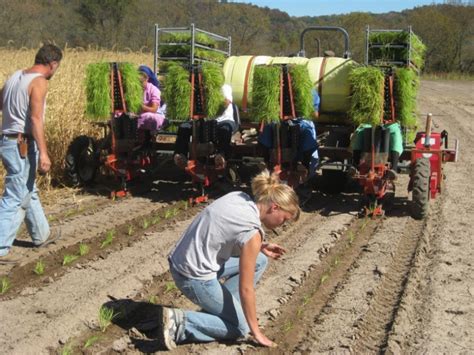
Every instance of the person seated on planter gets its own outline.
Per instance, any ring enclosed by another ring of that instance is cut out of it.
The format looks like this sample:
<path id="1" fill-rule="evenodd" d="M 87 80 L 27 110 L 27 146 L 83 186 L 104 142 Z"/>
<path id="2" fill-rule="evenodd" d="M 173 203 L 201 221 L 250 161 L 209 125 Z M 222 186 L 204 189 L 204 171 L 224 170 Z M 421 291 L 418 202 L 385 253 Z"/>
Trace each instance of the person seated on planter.
<path id="1" fill-rule="evenodd" d="M 215 160 L 215 169 L 224 169 L 226 165 L 226 159 L 229 157 L 231 148 L 230 145 L 233 132 L 237 129 L 237 125 L 234 119 L 233 104 L 232 88 L 229 84 L 224 84 L 221 90 L 224 97 L 223 113 L 215 119 L 217 122 L 216 132 L 217 136 Z M 178 129 L 174 155 L 174 161 L 177 166 L 183 169 L 187 167 L 187 158 L 189 151 L 189 144 L 192 133 L 192 122 L 188 121 L 180 125 Z"/>
<path id="2" fill-rule="evenodd" d="M 139 67 L 140 77 L 144 90 L 142 110 L 138 118 L 138 129 L 148 130 L 152 132 L 158 131 L 166 122 L 165 116 L 163 115 L 163 111 L 159 111 L 160 107 L 162 103 L 161 98 L 161 92 L 159 88 L 159 82 L 155 74 L 149 67 L 143 65 Z"/>
<path id="3" fill-rule="evenodd" d="M 282 123 L 282 125 L 299 125 L 299 142 L 296 155 L 294 159 L 298 169 L 300 167 L 308 170 L 308 174 L 305 180 L 312 178 L 315 174 L 319 161 L 316 127 L 315 121 L 319 116 L 320 97 L 316 89 L 312 89 L 313 105 L 313 111 L 311 117 L 312 120 L 308 120 L 301 118 L 296 118 Z M 275 123 L 265 124 L 263 131 L 259 136 L 258 141 L 265 149 L 265 161 L 268 165 L 270 158 L 270 152 L 273 147 L 273 128 L 278 126 Z"/>
<path id="4" fill-rule="evenodd" d="M 289 221 L 297 221 L 300 214 L 299 200 L 293 189 L 289 186 L 281 183 L 276 175 L 272 175 L 266 170 L 253 178 L 251 185 L 253 198 L 242 191 L 231 192 L 213 202 L 194 219 L 168 256 L 170 271 L 177 288 L 190 300 L 199 307 L 201 311 L 185 310 L 176 308 L 160 307 L 159 318 L 160 323 L 158 339 L 162 346 L 170 350 L 178 344 L 193 342 L 206 342 L 224 340 L 235 340 L 246 335 L 250 332 L 258 344 L 268 347 L 276 347 L 275 343 L 264 335 L 258 323 L 256 304 L 255 287 L 265 270 L 268 263 L 268 258 L 279 259 L 286 251 L 279 245 L 266 242 L 264 225 L 269 231 Z"/>

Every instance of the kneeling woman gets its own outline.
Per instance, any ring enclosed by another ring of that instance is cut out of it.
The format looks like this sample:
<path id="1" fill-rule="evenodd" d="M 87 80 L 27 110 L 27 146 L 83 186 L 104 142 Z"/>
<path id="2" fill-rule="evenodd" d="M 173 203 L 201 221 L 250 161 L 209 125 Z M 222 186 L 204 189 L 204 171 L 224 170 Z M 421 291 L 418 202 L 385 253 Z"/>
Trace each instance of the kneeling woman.
<path id="1" fill-rule="evenodd" d="M 218 340 L 232 340 L 246 335 L 250 332 L 258 343 L 265 346 L 276 345 L 265 336 L 259 328 L 257 320 L 255 286 L 265 270 L 267 263 L 267 256 L 277 260 L 285 251 L 281 246 L 264 242 L 265 236 L 262 224 L 267 228 L 272 229 L 290 220 L 297 221 L 300 213 L 297 194 L 288 186 L 280 183 L 277 176 L 264 171 L 252 179 L 253 199 L 244 192 L 232 192 L 218 199 L 201 212 L 190 225 L 169 255 L 170 270 L 176 284 L 183 294 L 194 303 L 202 308 L 203 312 L 187 311 L 163 307 L 161 341 L 169 349 L 175 348 L 176 344 L 187 342 L 206 342 Z M 224 279 L 223 283 L 218 281 Z"/>

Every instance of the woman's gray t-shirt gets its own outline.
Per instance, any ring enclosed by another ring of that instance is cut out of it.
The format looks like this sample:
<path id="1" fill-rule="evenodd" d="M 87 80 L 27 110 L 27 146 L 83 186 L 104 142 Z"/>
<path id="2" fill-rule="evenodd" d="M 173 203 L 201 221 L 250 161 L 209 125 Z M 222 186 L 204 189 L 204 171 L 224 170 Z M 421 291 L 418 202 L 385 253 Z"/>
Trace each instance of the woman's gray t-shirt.
<path id="1" fill-rule="evenodd" d="M 243 192 L 232 192 L 216 200 L 202 211 L 192 222 L 169 255 L 169 259 L 174 269 L 184 276 L 195 279 L 208 280 L 215 278 L 222 265 L 232 256 L 239 256 L 241 247 L 258 232 L 264 237 L 264 232 L 260 220 L 260 215 L 257 206 L 250 196 Z"/>

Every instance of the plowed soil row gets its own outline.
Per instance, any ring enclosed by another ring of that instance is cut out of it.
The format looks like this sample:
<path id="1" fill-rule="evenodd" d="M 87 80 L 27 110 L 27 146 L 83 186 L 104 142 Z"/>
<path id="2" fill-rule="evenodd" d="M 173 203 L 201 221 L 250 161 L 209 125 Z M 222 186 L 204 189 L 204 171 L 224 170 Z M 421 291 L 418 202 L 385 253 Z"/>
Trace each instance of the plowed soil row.
<path id="1" fill-rule="evenodd" d="M 153 210 L 145 215 L 129 219 L 121 223 L 117 223 L 114 228 L 89 238 L 83 238 L 80 242 L 51 251 L 38 259 L 20 265 L 11 269 L 8 275 L 10 282 L 10 290 L 4 294 L 0 296 L 0 300 L 13 298 L 22 295 L 35 293 L 36 289 L 61 277 L 67 273 L 69 267 L 80 268 L 91 260 L 106 259 L 108 255 L 127 246 L 140 242 L 141 239 L 159 231 L 166 229 L 171 225 L 191 217 L 195 214 L 198 208 L 189 207 L 187 202 L 179 202 L 171 205 Z M 44 265 L 44 271 L 39 275 L 37 267 L 39 261 Z M 81 256 L 81 247 L 88 248 Z M 67 261 L 68 256 L 71 261 Z"/>
<path id="2" fill-rule="evenodd" d="M 474 147 L 473 137 L 474 89 L 472 83 L 422 82 L 420 112 L 434 114 L 436 130 L 448 129 L 451 138 L 461 138 L 460 162 L 446 165 L 446 183 L 436 201 L 432 201 L 430 214 L 425 221 L 414 221 L 408 214 L 408 176 L 399 176 L 393 209 L 383 219 L 367 222 L 357 218 L 359 195 L 348 193 L 329 195 L 314 191 L 299 222 L 268 234 L 269 239 L 287 248 L 288 252 L 283 259 L 271 263 L 257 287 L 257 306 L 259 321 L 265 333 L 280 345 L 271 353 L 472 353 L 473 349 L 474 304 L 472 238 L 474 232 L 472 183 Z M 197 309 L 174 288 L 168 269 L 166 256 L 198 210 L 194 210 L 182 220 L 175 219 L 164 228 L 151 229 L 132 243 L 122 242 L 103 255 L 78 262 L 81 267 L 68 267 L 63 275 L 36 287 L 23 287 L 21 294 L 0 300 L 0 348 L 7 354 L 36 354 L 59 353 L 66 349 L 73 349 L 75 353 L 151 353 L 161 350 L 156 341 L 156 308 L 160 305 Z M 32 262 L 65 248 L 77 248 L 77 243 L 96 237 L 133 219 L 143 224 L 143 217 L 189 196 L 188 186 L 171 179 L 159 182 L 160 187 L 149 195 L 108 203 L 67 216 L 67 200 L 62 208 L 55 207 L 54 213 L 64 215 L 55 222 L 62 226 L 65 237 L 57 244 L 43 250 L 28 248 L 25 241 L 13 248 L 13 252 Z M 266 351 L 249 340 L 241 342 L 180 345 L 174 354 L 231 354 Z M 105 332 L 97 331 L 97 312 L 104 304 L 122 313 Z M 14 269 L 2 266 L 0 275 L 5 275 Z M 101 196 L 89 200 L 100 201 Z"/>

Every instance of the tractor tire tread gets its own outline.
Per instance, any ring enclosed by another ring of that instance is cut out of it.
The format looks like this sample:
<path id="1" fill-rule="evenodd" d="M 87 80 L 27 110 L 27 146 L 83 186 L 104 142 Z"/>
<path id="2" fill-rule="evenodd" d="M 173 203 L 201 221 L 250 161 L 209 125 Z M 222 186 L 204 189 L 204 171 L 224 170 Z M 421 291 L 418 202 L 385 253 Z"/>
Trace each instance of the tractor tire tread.
<path id="1" fill-rule="evenodd" d="M 431 168 L 429 160 L 425 158 L 421 158 L 416 160 L 413 171 L 413 184 L 412 199 L 411 210 L 413 218 L 420 220 L 425 218 L 428 214 L 429 210 L 430 190 L 430 182 Z"/>
<path id="2" fill-rule="evenodd" d="M 83 151 L 89 149 L 96 150 L 96 144 L 93 138 L 85 135 L 81 135 L 73 139 L 69 146 L 67 150 L 65 161 L 65 168 L 66 176 L 70 184 L 75 187 L 83 185 L 87 185 L 92 183 L 96 175 L 96 171 L 93 171 L 90 177 L 86 181 L 80 173 L 80 156 Z"/>

